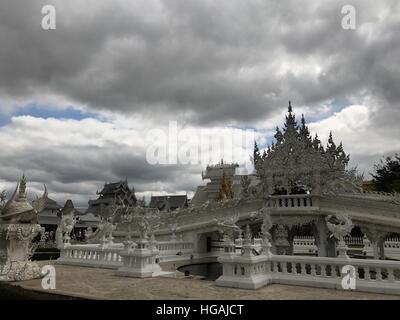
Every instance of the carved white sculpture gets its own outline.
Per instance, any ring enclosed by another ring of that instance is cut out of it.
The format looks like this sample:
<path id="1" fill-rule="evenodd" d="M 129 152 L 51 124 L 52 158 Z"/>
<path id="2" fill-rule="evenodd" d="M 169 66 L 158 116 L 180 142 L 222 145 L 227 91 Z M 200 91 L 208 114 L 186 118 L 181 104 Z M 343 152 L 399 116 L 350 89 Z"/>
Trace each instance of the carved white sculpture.
<path id="1" fill-rule="evenodd" d="M 338 245 L 337 249 L 339 253 L 338 256 L 341 257 L 347 257 L 347 249 L 348 249 L 344 240 L 345 236 L 349 235 L 354 226 L 351 220 L 347 214 L 342 214 L 338 213 L 335 217 L 336 223 L 331 223 L 332 217 L 334 216 L 330 215 L 326 217 L 326 223 L 329 230 L 332 234 L 330 235 L 334 237 L 338 240 Z"/>
<path id="2" fill-rule="evenodd" d="M 233 241 L 235 233 L 240 233 L 241 230 L 239 226 L 235 225 L 239 219 L 239 215 L 236 211 L 232 216 L 224 218 L 225 219 L 214 219 L 216 225 L 224 237 L 224 241 Z"/>
<path id="3" fill-rule="evenodd" d="M 31 241 L 38 235 L 41 230 L 40 226 L 37 222 L 37 216 L 43 210 L 46 203 L 47 195 L 47 191 L 46 186 L 43 196 L 30 203 L 26 197 L 26 180 L 24 175 L 16 188 L 10 200 L 1 208 L 0 215 L 0 280 L 12 281 L 33 279 L 41 276 L 39 267 L 36 263 L 29 260 L 33 254 L 35 247 Z M 1 201 L 4 202 L 4 196 Z"/>
<path id="4" fill-rule="evenodd" d="M 70 237 L 76 223 L 76 219 L 73 214 L 72 211 L 71 213 L 63 215 L 59 224 L 56 231 L 56 238 L 57 248 L 60 249 L 64 247 L 65 246 L 70 244 L 71 237 Z"/>
<path id="5" fill-rule="evenodd" d="M 349 161 L 349 157 L 343 150 L 342 144 L 336 146 L 330 134 L 326 149 L 322 146 L 318 136 L 311 137 L 307 126 L 303 117 L 302 117 L 300 126 L 298 126 L 289 101 L 288 115 L 286 117 L 285 126 L 283 132 L 277 127 L 275 137 L 276 141 L 261 155 L 256 144 L 254 152 L 254 163 L 257 174 L 260 178 L 264 194 L 269 195 L 273 193 L 275 188 L 282 189 L 289 193 L 294 186 L 300 187 L 301 186 L 311 190 L 315 194 L 337 194 L 349 192 L 361 192 L 360 184 L 361 180 L 354 169 L 350 170 L 346 169 Z"/>
<path id="6" fill-rule="evenodd" d="M 128 225 L 128 232 L 127 239 L 124 243 L 125 250 L 119 253 L 123 259 L 123 266 L 116 271 L 116 275 L 131 277 L 138 277 L 142 278 L 147 277 L 151 277 L 159 275 L 173 275 L 176 273 L 168 273 L 162 272 L 160 267 L 157 262 L 156 258 L 159 252 L 156 246 L 156 241 L 154 235 L 155 231 L 160 227 L 160 212 L 158 211 L 136 206 L 137 207 L 132 207 L 120 208 L 124 211 L 121 217 L 121 221 Z M 140 238 L 134 243 L 130 240 L 133 232 Z M 147 240 L 150 234 L 150 241 Z"/>

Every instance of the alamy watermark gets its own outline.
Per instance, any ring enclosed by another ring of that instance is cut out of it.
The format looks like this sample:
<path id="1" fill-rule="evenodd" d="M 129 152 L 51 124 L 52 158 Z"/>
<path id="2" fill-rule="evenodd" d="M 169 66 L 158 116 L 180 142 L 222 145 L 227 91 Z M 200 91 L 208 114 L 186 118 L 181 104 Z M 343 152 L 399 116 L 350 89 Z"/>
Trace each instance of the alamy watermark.
<path id="1" fill-rule="evenodd" d="M 356 8 L 352 5 L 346 4 L 341 9 L 341 13 L 343 16 L 341 21 L 341 25 L 343 29 L 348 30 L 356 30 Z M 41 21 L 41 25 L 43 30 L 56 30 L 56 8 L 52 5 L 46 5 L 42 7 L 41 12 L 43 16 Z"/>
<path id="2" fill-rule="evenodd" d="M 56 288 L 56 271 L 54 266 L 50 265 L 46 265 L 42 267 L 41 274 L 43 277 L 41 283 L 42 288 L 46 290 L 55 290 Z"/>
<path id="3" fill-rule="evenodd" d="M 56 10 L 54 6 L 52 5 L 46 5 L 42 7 L 41 12 L 43 16 L 41 21 L 41 25 L 43 30 L 55 30 L 56 28 Z"/>
<path id="4" fill-rule="evenodd" d="M 356 270 L 354 266 L 350 265 L 346 265 L 341 268 L 341 273 L 343 276 L 341 281 L 341 285 L 344 290 L 355 290 L 356 288 Z"/>
<path id="5" fill-rule="evenodd" d="M 356 28 L 356 8 L 352 5 L 344 5 L 341 10 L 341 12 L 344 16 L 342 17 L 341 24 L 342 28 L 346 30 L 355 30 Z"/>
<path id="6" fill-rule="evenodd" d="M 178 164 L 189 165 L 201 165 L 205 166 L 211 163 L 218 163 L 221 159 L 225 163 L 235 163 L 239 164 L 249 172 L 254 168 L 249 156 L 253 153 L 255 137 L 255 131 L 252 129 L 243 130 L 234 128 L 214 129 L 178 129 L 178 121 L 170 121 L 167 129 L 155 128 L 149 131 L 147 135 L 148 146 L 146 152 L 146 159 L 149 164 L 154 165 L 174 165 Z"/>

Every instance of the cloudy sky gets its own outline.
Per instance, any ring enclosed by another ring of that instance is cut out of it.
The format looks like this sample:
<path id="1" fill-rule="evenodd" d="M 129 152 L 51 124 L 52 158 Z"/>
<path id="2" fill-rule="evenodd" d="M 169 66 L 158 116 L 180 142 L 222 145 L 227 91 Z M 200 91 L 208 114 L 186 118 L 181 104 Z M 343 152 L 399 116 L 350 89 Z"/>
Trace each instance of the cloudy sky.
<path id="1" fill-rule="evenodd" d="M 270 142 L 275 125 L 282 125 L 288 101 L 292 101 L 296 115 L 304 113 L 313 133 L 317 132 L 324 143 L 331 129 L 337 142 L 343 141 L 345 149 L 351 156 L 351 162 L 367 175 L 381 156 L 400 152 L 400 2 L 396 0 L 355 0 L 351 1 L 325 0 L 245 0 L 68 0 L 0 0 L 0 189 L 11 189 L 23 171 L 28 176 L 32 192 L 39 192 L 43 183 L 47 185 L 51 196 L 61 203 L 70 198 L 80 206 L 84 205 L 106 181 L 120 180 L 126 177 L 139 195 L 194 192 L 196 186 L 202 183 L 200 174 L 205 163 L 151 164 L 146 156 L 150 146 L 163 141 L 155 132 L 170 132 L 171 122 L 176 123 L 179 136 L 175 149 L 185 144 L 190 148 L 198 146 L 199 131 L 214 136 L 255 137 L 263 147 Z M 56 30 L 42 30 L 42 7 L 49 3 L 56 8 Z M 342 29 L 342 6 L 352 4 L 356 10 L 356 30 Z M 243 138 L 233 149 L 236 160 L 242 164 L 248 160 L 250 142 Z M 220 155 L 207 149 L 210 162 L 215 162 Z"/>

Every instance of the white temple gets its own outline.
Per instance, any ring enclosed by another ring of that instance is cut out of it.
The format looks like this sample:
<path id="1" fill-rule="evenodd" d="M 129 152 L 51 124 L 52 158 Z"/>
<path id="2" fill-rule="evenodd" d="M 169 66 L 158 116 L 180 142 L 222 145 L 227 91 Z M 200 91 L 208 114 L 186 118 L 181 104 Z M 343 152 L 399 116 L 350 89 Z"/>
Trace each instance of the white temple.
<path id="1" fill-rule="evenodd" d="M 400 233 L 400 194 L 365 192 L 361 187 L 362 180 L 355 169 L 348 168 L 349 158 L 341 143 L 336 145 L 331 134 L 325 148 L 317 137 L 311 137 L 303 115 L 298 125 L 290 103 L 283 129 L 277 127 L 274 142 L 262 153 L 256 143 L 253 156 L 255 173 L 247 176 L 236 175 L 236 164 L 222 164 L 208 167 L 202 177 L 210 181 L 204 186 L 199 187 L 190 205 L 161 212 L 157 207 L 150 208 L 122 203 L 109 205 L 109 219 L 101 223 L 95 233 L 88 233 L 88 242 L 80 244 L 70 244 L 68 232 L 71 224 L 65 223 L 59 264 L 115 269 L 115 275 L 137 277 L 152 277 L 172 274 L 162 272 L 163 262 L 189 263 L 204 259 L 217 261 L 223 265 L 223 273 L 215 283 L 220 286 L 254 289 L 274 283 L 342 289 L 343 267 L 354 267 L 358 291 L 400 294 L 400 261 L 385 260 L 385 255 L 387 237 L 395 233 Z M 357 226 L 364 236 L 357 243 L 364 247 L 363 253 L 368 254 L 367 259 L 359 259 L 350 253 L 350 232 Z M 300 241 L 303 230 L 309 230 L 307 241 Z"/>

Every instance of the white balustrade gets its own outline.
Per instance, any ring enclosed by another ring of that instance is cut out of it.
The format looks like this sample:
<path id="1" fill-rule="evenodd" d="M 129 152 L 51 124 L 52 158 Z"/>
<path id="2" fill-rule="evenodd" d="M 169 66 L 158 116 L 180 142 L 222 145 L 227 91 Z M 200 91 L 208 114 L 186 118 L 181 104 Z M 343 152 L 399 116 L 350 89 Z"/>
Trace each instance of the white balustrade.
<path id="1" fill-rule="evenodd" d="M 194 247 L 192 242 L 172 241 L 158 241 L 157 244 L 157 248 L 159 251 L 159 256 L 158 254 L 159 261 L 170 261 L 177 260 L 186 259 L 192 255 L 194 251 Z"/>
<path id="2" fill-rule="evenodd" d="M 293 254 L 315 254 L 318 252 L 318 248 L 315 243 L 315 238 L 312 236 L 298 236 L 293 239 Z M 365 239 L 362 237 L 357 237 L 347 236 L 343 238 L 350 250 L 361 250 L 365 243 Z M 400 247 L 400 241 L 399 243 L 399 249 Z M 372 253 L 372 247 L 371 250 Z"/>
<path id="3" fill-rule="evenodd" d="M 342 284 L 343 278 L 346 275 L 341 273 L 343 266 L 349 265 L 354 267 L 355 271 L 354 278 L 356 291 L 396 294 L 400 294 L 400 261 L 393 261 L 362 259 L 329 258 L 325 257 L 272 255 L 268 256 L 261 255 L 248 258 L 239 255 L 233 256 L 225 256 L 221 255 L 217 260 L 223 264 L 223 275 L 217 279 L 216 284 L 222 286 L 251 289 L 255 289 L 273 283 L 307 286 L 324 288 L 345 289 Z"/>
<path id="4" fill-rule="evenodd" d="M 310 236 L 298 236 L 293 239 L 293 253 L 296 254 L 316 254 L 318 250 L 317 246 L 316 246 L 314 237 Z"/>
<path id="5" fill-rule="evenodd" d="M 300 194 L 296 195 L 277 195 L 269 197 L 269 207 L 277 209 L 305 209 L 318 209 L 318 200 L 316 197 L 309 194 Z"/>
<path id="6" fill-rule="evenodd" d="M 400 238 L 391 237 L 391 238 L 386 239 L 386 240 L 383 245 L 385 256 L 386 258 L 400 260 Z M 365 239 L 367 238 L 363 239 L 364 246 L 362 251 L 365 256 L 373 256 L 374 254 L 372 243 L 367 239 Z"/>
<path id="7" fill-rule="evenodd" d="M 123 246 L 118 246 L 103 248 L 99 245 L 70 245 L 60 250 L 60 257 L 57 261 L 57 264 L 77 265 L 82 266 L 94 267 L 107 268 L 115 269 L 122 265 L 122 260 L 119 254 L 120 251 L 123 250 Z"/>
<path id="8" fill-rule="evenodd" d="M 60 250 L 60 257 L 57 261 L 58 264 L 73 265 L 93 267 L 116 269 L 122 266 L 122 258 L 119 253 L 125 248 L 121 242 L 116 244 L 112 244 L 104 247 L 98 244 L 78 245 L 69 245 Z M 193 253 L 193 242 L 171 241 L 159 241 L 156 246 L 159 251 L 157 258 L 161 261 L 170 261 L 188 259 Z"/>

